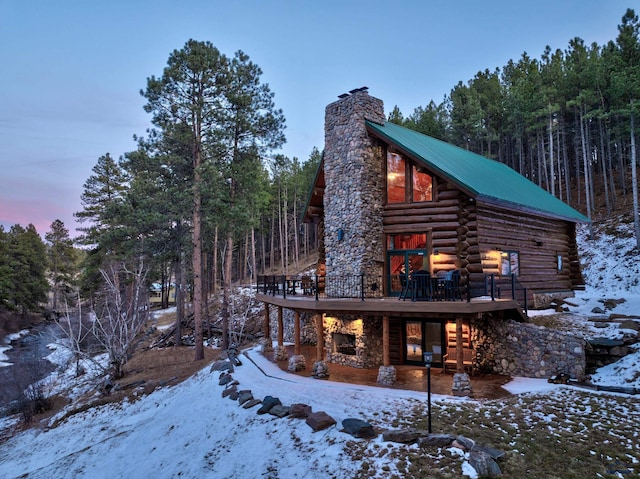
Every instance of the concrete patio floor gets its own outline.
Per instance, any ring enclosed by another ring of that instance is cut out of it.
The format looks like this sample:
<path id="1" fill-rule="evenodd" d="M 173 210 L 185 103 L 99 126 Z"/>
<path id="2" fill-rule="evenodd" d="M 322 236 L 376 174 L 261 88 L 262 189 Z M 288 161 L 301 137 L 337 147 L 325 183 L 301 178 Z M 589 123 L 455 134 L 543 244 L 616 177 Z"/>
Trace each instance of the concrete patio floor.
<path id="1" fill-rule="evenodd" d="M 474 399 L 496 399 L 506 397 L 511 394 L 501 386 L 511 381 L 511 377 L 494 374 L 477 374 L 470 377 Z M 377 382 L 378 368 L 370 369 L 361 369 L 337 364 L 329 363 L 329 380 L 339 382 L 381 387 Z M 427 371 L 425 367 L 408 365 L 396 365 L 396 383 L 391 387 L 397 389 L 413 390 L 426 395 L 427 387 Z M 440 368 L 431 368 L 431 394 L 452 395 L 453 373 L 446 373 Z M 316 347 L 305 345 L 300 349 L 306 360 L 306 369 L 293 374 L 310 378 L 313 365 L 316 360 Z M 288 361 L 276 361 L 281 370 L 287 371 Z M 294 354 L 293 346 L 286 346 L 289 357 Z M 266 357 L 275 363 L 273 354 L 269 353 Z"/>

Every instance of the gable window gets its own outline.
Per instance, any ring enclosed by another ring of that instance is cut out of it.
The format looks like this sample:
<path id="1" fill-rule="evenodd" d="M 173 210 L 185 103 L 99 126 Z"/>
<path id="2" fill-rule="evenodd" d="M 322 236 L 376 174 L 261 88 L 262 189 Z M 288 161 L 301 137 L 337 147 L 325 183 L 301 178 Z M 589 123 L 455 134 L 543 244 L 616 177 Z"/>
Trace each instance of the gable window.
<path id="1" fill-rule="evenodd" d="M 412 183 L 413 202 L 417 202 L 432 201 L 433 198 L 432 193 L 432 176 L 423 168 L 413 165 L 412 174 Z"/>
<path id="2" fill-rule="evenodd" d="M 508 276 L 512 275 L 519 276 L 519 253 L 516 251 L 503 251 L 500 255 L 500 274 L 503 276 Z"/>
<path id="3" fill-rule="evenodd" d="M 404 158 L 400 155 L 393 153 L 388 153 L 387 158 L 387 199 L 388 203 L 404 203 L 406 200 L 406 166 Z"/>
<path id="4" fill-rule="evenodd" d="M 423 202 L 433 200 L 433 178 L 425 169 L 411 163 L 398 153 L 387 152 L 387 203 L 396 203 Z"/>

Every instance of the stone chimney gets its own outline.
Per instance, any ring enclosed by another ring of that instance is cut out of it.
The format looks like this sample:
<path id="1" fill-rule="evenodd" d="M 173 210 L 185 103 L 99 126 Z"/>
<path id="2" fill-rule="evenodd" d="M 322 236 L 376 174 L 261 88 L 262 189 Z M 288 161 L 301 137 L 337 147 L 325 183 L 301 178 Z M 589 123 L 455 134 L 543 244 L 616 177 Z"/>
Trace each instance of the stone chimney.
<path id="1" fill-rule="evenodd" d="M 383 274 L 384 251 L 382 225 L 382 203 L 384 195 L 384 148 L 378 141 L 367 134 L 365 120 L 381 124 L 385 122 L 383 102 L 369 95 L 365 87 L 340 96 L 339 100 L 326 106 L 325 122 L 324 176 L 326 185 L 324 195 L 324 241 L 326 257 L 326 272 L 328 276 L 354 276 L 362 274 L 369 276 L 379 276 Z"/>

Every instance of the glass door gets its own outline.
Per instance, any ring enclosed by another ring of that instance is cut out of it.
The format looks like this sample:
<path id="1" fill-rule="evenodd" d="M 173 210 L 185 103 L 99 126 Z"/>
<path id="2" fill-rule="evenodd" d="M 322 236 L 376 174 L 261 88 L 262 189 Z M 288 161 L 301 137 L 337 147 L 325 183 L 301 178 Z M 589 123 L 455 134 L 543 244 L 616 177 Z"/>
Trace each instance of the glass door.
<path id="1" fill-rule="evenodd" d="M 404 328 L 405 362 L 409 364 L 424 365 L 423 352 L 433 352 L 433 365 L 437 367 L 442 367 L 443 359 L 444 328 L 441 322 L 430 321 L 426 320 L 406 320 Z"/>
<path id="2" fill-rule="evenodd" d="M 403 288 L 408 284 L 408 280 L 411 274 L 415 271 L 424 269 L 428 269 L 428 263 L 425 267 L 425 262 L 428 258 L 425 250 L 409 250 L 405 251 L 388 252 L 389 276 L 388 274 L 389 282 L 388 286 L 389 296 L 399 296 Z"/>

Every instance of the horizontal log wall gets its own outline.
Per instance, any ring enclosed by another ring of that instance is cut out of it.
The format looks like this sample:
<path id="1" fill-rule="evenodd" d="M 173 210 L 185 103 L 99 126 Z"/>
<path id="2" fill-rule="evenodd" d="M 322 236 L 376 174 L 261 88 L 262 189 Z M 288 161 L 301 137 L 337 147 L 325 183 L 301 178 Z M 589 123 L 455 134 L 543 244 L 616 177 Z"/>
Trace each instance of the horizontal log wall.
<path id="1" fill-rule="evenodd" d="M 519 252 L 520 273 L 518 280 L 521 285 L 529 290 L 530 295 L 536 292 L 563 291 L 572 289 L 572 271 L 570 257 L 571 224 L 565 221 L 547 218 L 493 206 L 479 204 L 477 215 L 478 234 L 484 273 L 500 273 L 497 253 L 493 258 L 488 252 L 498 250 Z M 561 272 L 557 268 L 557 254 L 563 257 Z"/>

